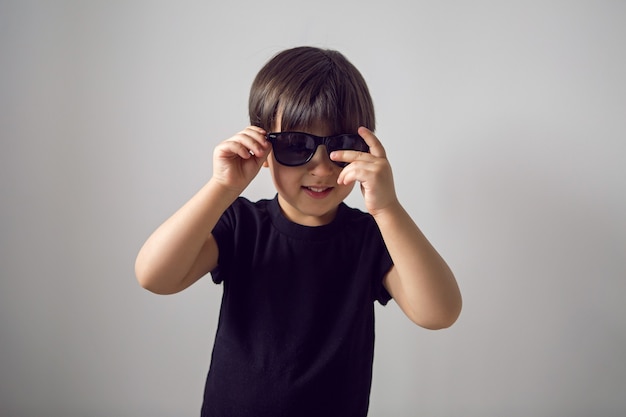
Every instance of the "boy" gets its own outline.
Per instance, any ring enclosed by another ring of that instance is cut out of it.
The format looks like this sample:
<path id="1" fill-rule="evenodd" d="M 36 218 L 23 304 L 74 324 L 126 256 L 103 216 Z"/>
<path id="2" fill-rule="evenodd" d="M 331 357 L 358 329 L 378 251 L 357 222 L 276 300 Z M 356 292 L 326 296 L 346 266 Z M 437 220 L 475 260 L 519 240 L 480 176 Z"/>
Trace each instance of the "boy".
<path id="1" fill-rule="evenodd" d="M 368 410 L 374 348 L 374 300 L 386 304 L 392 297 L 411 320 L 422 327 L 433 329 L 448 327 L 455 322 L 461 310 L 461 296 L 453 274 L 398 201 L 386 152 L 373 132 L 375 125 L 373 105 L 367 86 L 358 70 L 339 52 L 303 46 L 278 53 L 259 72 L 252 85 L 249 104 L 251 126 L 215 147 L 213 176 L 199 192 L 152 234 L 138 254 L 135 274 L 143 287 L 159 294 L 180 292 L 210 271 L 213 281 L 224 285 L 220 317 L 204 397 L 202 416 L 366 416 Z M 253 203 L 239 196 L 264 165 L 269 168 L 277 193 L 276 198 Z M 358 180 L 368 214 L 346 206 L 343 202 Z"/>

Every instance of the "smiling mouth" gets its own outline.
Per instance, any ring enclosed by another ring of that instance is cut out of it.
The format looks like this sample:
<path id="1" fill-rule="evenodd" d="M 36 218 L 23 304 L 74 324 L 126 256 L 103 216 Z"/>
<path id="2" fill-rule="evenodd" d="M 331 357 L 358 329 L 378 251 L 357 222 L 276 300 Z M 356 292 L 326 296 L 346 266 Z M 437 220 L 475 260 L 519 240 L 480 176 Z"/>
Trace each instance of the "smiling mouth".
<path id="1" fill-rule="evenodd" d="M 335 187 L 313 186 L 303 186 L 302 188 L 308 196 L 317 199 L 321 199 L 325 198 L 330 195 L 334 188 Z"/>
<path id="2" fill-rule="evenodd" d="M 331 190 L 333 188 L 331 187 L 323 187 L 307 186 L 302 187 L 304 188 L 311 191 L 316 193 L 320 193 Z"/>

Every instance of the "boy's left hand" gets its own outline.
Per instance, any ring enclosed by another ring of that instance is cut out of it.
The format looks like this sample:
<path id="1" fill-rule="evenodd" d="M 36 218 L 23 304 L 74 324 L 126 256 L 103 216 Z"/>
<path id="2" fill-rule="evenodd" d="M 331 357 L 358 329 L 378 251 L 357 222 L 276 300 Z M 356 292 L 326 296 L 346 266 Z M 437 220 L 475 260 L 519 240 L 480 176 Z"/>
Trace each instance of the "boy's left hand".
<path id="1" fill-rule="evenodd" d="M 339 175 L 336 183 L 346 185 L 359 181 L 364 198 L 366 208 L 370 214 L 375 215 L 398 202 L 395 190 L 391 166 L 387 159 L 385 150 L 381 143 L 371 130 L 360 126 L 358 133 L 370 147 L 370 153 L 347 150 L 343 151 L 334 151 L 330 156 L 332 160 L 338 161 L 349 162 Z"/>

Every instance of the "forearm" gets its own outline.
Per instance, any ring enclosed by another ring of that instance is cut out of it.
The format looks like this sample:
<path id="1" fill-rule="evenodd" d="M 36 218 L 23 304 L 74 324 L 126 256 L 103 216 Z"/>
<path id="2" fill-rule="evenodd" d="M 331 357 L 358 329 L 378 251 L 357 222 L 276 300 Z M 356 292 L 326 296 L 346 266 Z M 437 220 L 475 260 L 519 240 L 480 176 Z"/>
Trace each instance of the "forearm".
<path id="1" fill-rule="evenodd" d="M 393 272 L 387 278 L 386 286 L 396 301 L 411 320 L 423 327 L 434 329 L 448 327 L 456 321 L 461 309 L 462 300 L 459 289 L 452 271 L 444 260 L 430 243 L 402 206 L 396 202 L 384 210 L 376 214 L 375 218 L 394 263 Z"/>
<path id="2" fill-rule="evenodd" d="M 143 287 L 154 292 L 166 294 L 176 292 L 192 283 L 183 281 L 191 279 L 195 281 L 199 276 L 189 277 L 190 273 L 194 267 L 198 269 L 198 260 L 200 253 L 205 246 L 213 228 L 222 214 L 237 197 L 238 193 L 222 186 L 211 180 L 201 189 L 183 206 L 161 225 L 155 231 L 147 240 L 139 252 L 135 264 L 136 278 Z M 212 257 L 208 253 L 207 264 L 202 266 L 204 274 L 213 267 L 217 260 L 217 254 Z"/>

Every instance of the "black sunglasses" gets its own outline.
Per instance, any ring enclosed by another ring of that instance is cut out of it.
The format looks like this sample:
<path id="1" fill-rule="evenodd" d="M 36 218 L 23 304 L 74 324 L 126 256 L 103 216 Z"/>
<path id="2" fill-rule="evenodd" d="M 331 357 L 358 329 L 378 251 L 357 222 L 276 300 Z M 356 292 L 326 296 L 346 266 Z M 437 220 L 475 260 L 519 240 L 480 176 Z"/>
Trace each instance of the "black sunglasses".
<path id="1" fill-rule="evenodd" d="M 324 137 L 317 136 L 302 132 L 279 132 L 277 133 L 269 133 L 266 138 L 271 142 L 274 156 L 280 164 L 288 166 L 298 166 L 303 165 L 310 161 L 314 155 L 319 145 L 325 145 L 328 153 L 339 150 L 353 150 L 363 152 L 369 152 L 369 147 L 363 139 L 357 134 L 342 134 Z M 348 163 L 339 161 L 332 161 L 337 165 L 344 168 Z"/>

